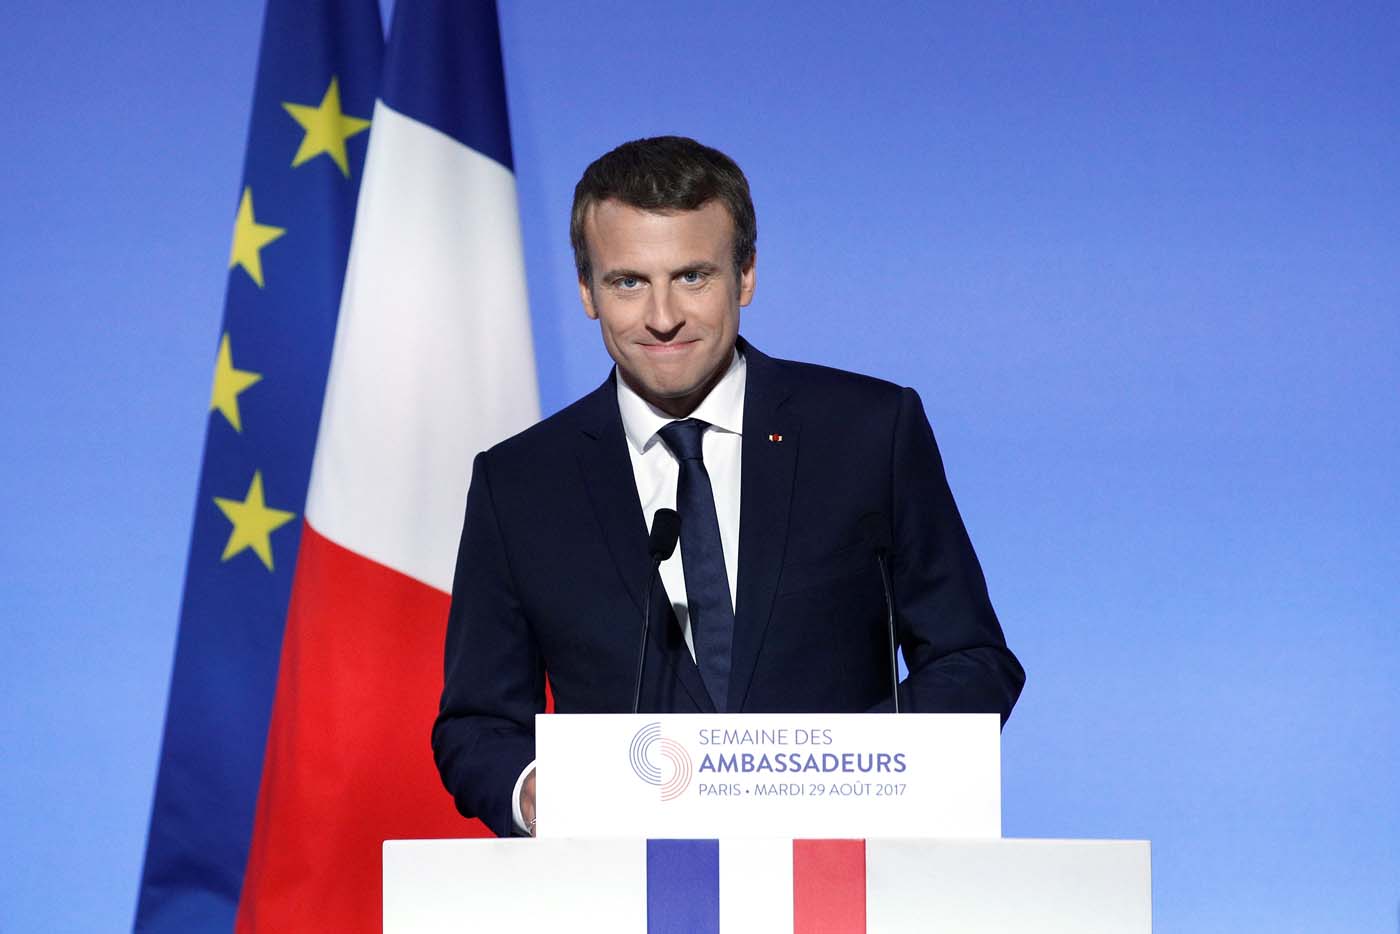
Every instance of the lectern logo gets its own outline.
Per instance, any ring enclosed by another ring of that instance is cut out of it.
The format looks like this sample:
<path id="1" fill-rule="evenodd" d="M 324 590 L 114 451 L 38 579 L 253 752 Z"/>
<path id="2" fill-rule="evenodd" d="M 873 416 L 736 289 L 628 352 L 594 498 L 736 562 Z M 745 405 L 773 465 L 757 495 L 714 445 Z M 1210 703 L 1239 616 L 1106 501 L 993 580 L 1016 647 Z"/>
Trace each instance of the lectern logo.
<path id="1" fill-rule="evenodd" d="M 672 800 L 680 796 L 690 785 L 693 775 L 693 766 L 689 754 L 678 742 L 662 736 L 659 721 L 644 725 L 634 736 L 629 749 L 630 763 L 636 775 L 646 783 L 660 788 L 662 802 Z M 657 755 L 670 766 L 666 770 L 654 760 Z"/>

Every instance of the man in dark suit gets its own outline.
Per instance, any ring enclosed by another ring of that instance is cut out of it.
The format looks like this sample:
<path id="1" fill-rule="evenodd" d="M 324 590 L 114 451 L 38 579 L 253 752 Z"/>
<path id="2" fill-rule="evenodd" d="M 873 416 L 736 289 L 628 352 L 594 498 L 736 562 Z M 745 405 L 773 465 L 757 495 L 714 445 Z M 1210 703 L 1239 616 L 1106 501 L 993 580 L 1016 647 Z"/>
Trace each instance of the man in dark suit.
<path id="1" fill-rule="evenodd" d="M 480 817 L 498 834 L 534 831 L 533 717 L 544 710 L 546 677 L 559 713 L 629 711 L 648 572 L 648 528 L 657 509 L 675 507 L 681 515 L 681 547 L 660 569 L 664 597 L 654 598 L 639 707 L 648 712 L 854 712 L 892 708 L 883 589 L 865 518 L 888 530 L 899 642 L 910 673 L 899 687 L 902 708 L 922 712 L 995 712 L 1009 716 L 1025 676 L 1004 640 L 978 564 L 946 482 L 937 446 L 916 392 L 871 377 L 769 358 L 738 336 L 739 315 L 754 293 L 756 225 L 747 180 L 729 157 L 686 138 L 665 137 L 627 143 L 590 165 L 576 189 L 571 228 L 583 304 L 617 366 L 599 390 L 477 457 L 474 464 L 448 626 L 444 690 L 432 740 L 439 771 L 463 814 Z"/>

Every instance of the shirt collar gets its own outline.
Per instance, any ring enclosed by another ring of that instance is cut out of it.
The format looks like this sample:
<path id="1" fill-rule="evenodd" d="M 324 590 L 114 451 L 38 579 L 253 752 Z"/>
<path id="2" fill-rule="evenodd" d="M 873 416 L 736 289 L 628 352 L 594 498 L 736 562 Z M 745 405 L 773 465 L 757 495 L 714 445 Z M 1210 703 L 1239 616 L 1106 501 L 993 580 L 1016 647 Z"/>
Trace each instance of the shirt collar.
<path id="1" fill-rule="evenodd" d="M 743 411 L 747 365 L 742 354 L 736 348 L 726 372 L 690 416 L 705 421 L 715 428 L 742 436 Z M 625 434 L 635 451 L 642 454 L 655 440 L 659 430 L 677 419 L 652 405 L 635 392 L 618 374 L 615 378 L 619 408 Z"/>

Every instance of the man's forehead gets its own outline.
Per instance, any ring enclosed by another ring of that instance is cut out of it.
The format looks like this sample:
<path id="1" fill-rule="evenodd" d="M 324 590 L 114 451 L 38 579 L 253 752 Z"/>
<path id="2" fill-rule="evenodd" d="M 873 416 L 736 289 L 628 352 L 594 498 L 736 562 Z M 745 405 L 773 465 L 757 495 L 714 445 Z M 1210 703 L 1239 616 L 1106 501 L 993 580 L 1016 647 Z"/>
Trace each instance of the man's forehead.
<path id="1" fill-rule="evenodd" d="M 628 214 L 657 218 L 671 218 L 691 216 L 707 216 L 718 212 L 732 223 L 727 208 L 719 198 L 712 198 L 691 209 L 668 207 L 646 207 L 635 205 L 618 198 L 607 198 L 594 201 L 586 205 L 584 217 L 585 224 L 595 221 L 600 216 Z"/>
<path id="2" fill-rule="evenodd" d="M 616 199 L 608 199 L 590 205 L 584 217 L 584 232 L 591 249 L 654 245 L 684 242 L 693 248 L 707 242 L 717 245 L 719 241 L 732 242 L 734 223 L 723 203 L 712 199 L 694 210 L 641 208 Z"/>

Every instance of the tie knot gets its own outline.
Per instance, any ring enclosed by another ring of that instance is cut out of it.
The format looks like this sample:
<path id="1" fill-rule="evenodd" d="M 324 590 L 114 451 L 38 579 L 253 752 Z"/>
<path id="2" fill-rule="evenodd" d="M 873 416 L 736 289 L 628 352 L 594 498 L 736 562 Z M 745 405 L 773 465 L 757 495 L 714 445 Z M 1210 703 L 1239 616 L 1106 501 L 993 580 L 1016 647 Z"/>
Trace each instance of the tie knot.
<path id="1" fill-rule="evenodd" d="M 689 418 L 668 423 L 659 432 L 664 443 L 679 460 L 702 460 L 702 436 L 709 424 L 699 419 Z"/>

